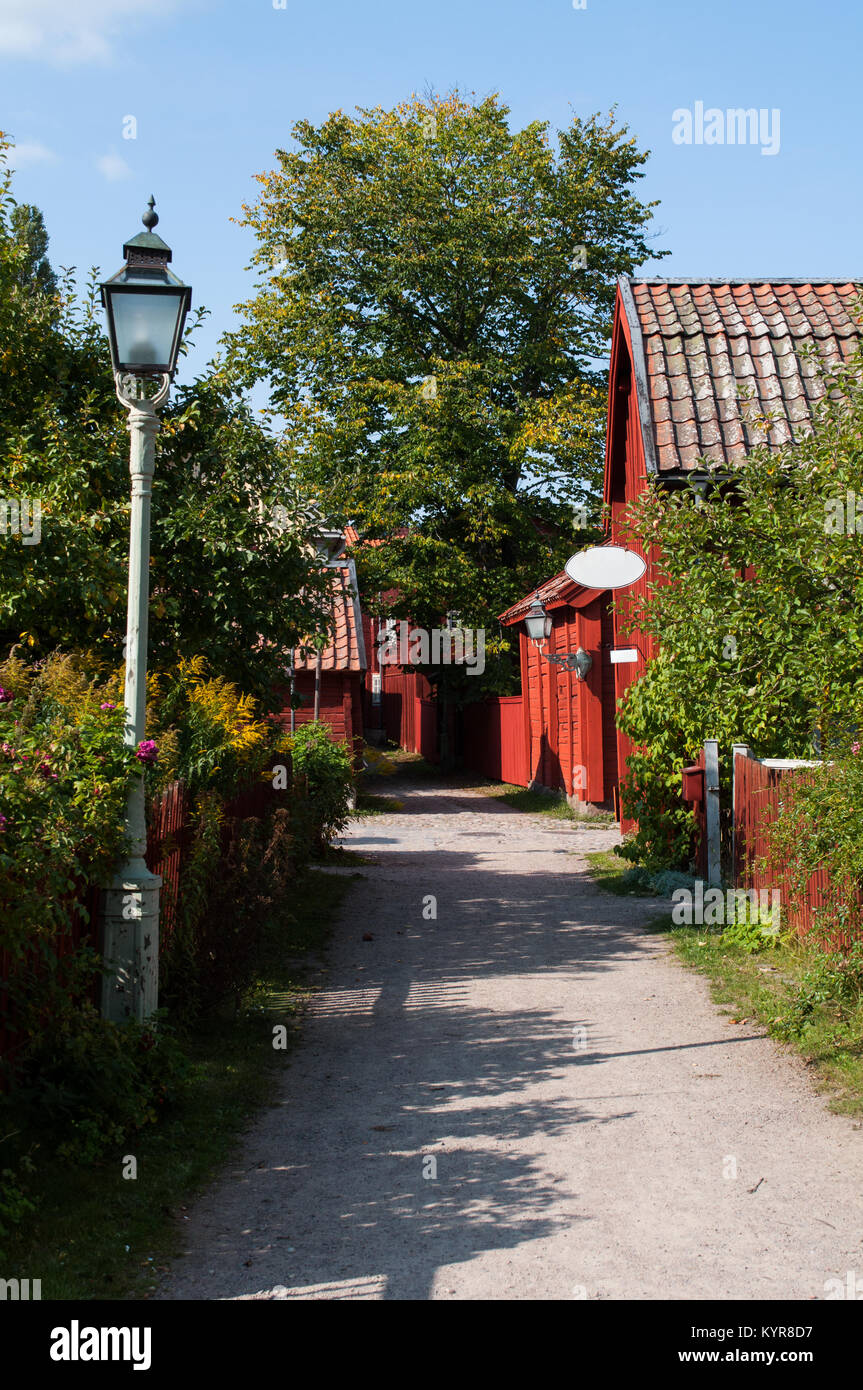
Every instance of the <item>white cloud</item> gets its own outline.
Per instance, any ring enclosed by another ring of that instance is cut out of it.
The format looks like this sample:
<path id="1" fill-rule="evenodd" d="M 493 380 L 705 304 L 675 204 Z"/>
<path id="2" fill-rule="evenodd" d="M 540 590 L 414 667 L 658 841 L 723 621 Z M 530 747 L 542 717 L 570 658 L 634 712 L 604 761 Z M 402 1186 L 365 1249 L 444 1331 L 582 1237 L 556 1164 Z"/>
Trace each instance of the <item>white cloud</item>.
<path id="1" fill-rule="evenodd" d="M 111 152 L 97 159 L 96 163 L 99 170 L 108 181 L 119 181 L 131 177 L 132 171 L 124 159 L 115 153 Z"/>
<path id="2" fill-rule="evenodd" d="M 31 164 L 53 162 L 58 158 L 56 153 L 38 141 L 28 142 L 16 143 L 9 153 L 9 163 L 10 167 L 17 170 Z"/>
<path id="3" fill-rule="evenodd" d="M 143 23 L 176 10 L 190 0 L 147 0 L 145 5 L 139 0 L 0 0 L 0 54 L 44 60 L 60 65 L 109 61 L 113 55 L 115 42 L 120 36 L 127 37 L 132 20 Z"/>

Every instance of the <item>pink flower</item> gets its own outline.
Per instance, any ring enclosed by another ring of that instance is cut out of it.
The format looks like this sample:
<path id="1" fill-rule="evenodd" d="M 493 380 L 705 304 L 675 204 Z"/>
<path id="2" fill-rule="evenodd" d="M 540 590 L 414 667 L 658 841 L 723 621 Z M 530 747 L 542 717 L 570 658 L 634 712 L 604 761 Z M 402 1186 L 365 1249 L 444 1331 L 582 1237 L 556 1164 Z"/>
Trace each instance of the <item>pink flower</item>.
<path id="1" fill-rule="evenodd" d="M 117 708 L 116 704 L 109 702 L 105 702 L 100 705 L 100 710 L 105 711 L 112 711 Z"/>
<path id="2" fill-rule="evenodd" d="M 8 703 L 12 701 L 14 697 L 12 692 L 0 686 L 0 704 L 4 703 Z"/>
<path id="3" fill-rule="evenodd" d="M 147 765 L 152 765 L 158 760 L 158 749 L 156 743 L 152 740 L 142 740 L 139 744 L 137 749 L 135 755 L 141 762 Z"/>
<path id="4" fill-rule="evenodd" d="M 860 749 L 860 743 L 855 741 L 851 746 L 851 750 L 852 754 L 857 755 Z"/>
<path id="5" fill-rule="evenodd" d="M 1 814 L 0 815 L 0 833 L 4 832 L 8 823 L 8 818 Z"/>

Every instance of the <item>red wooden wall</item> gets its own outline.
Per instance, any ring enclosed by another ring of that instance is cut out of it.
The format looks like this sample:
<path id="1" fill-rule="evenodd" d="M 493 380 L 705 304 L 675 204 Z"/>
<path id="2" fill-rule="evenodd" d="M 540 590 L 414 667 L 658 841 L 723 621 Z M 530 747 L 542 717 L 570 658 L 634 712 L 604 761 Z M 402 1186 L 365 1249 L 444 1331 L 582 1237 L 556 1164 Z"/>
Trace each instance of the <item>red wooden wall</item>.
<path id="1" fill-rule="evenodd" d="M 384 666 L 382 673 L 382 692 L 381 701 L 382 721 L 387 739 L 410 752 L 417 752 L 429 761 L 436 762 L 439 758 L 437 723 L 438 709 L 436 701 L 431 698 L 431 688 L 426 677 L 414 671 L 403 671 L 392 666 Z"/>
<path id="2" fill-rule="evenodd" d="M 626 532 L 625 517 L 627 506 L 649 485 L 631 361 L 632 355 L 626 316 L 618 299 L 612 353 L 608 413 L 605 500 L 610 509 L 609 543 L 640 550 L 639 544 Z M 634 600 L 644 595 L 656 576 L 653 557 L 647 554 L 648 567 L 644 576 L 634 584 L 612 595 L 612 644 L 619 647 L 634 647 L 639 654 L 637 663 L 616 665 L 612 671 L 614 707 L 634 680 L 639 677 L 654 654 L 653 640 L 632 624 L 629 611 Z M 621 783 L 626 779 L 626 760 L 632 748 L 627 736 L 616 730 L 617 764 Z M 635 820 L 621 818 L 621 830 L 625 833 L 635 828 Z"/>
<path id="3" fill-rule="evenodd" d="M 464 766 L 489 778 L 513 785 L 528 786 L 528 763 L 524 721 L 523 701 L 521 696 L 491 698 L 467 706 L 462 710 L 463 755 Z"/>
<path id="4" fill-rule="evenodd" d="M 613 699 L 609 708 L 608 694 L 613 690 L 613 674 L 608 654 L 603 649 L 609 639 L 611 627 L 607 599 L 593 591 L 585 591 L 568 604 L 551 609 L 552 631 L 543 651 L 556 654 L 573 654 L 581 647 L 593 656 L 593 666 L 583 682 L 572 671 L 552 662 L 529 641 L 523 630 L 520 635 L 526 745 L 528 749 L 528 782 L 565 791 L 570 797 L 600 805 L 613 803 L 617 786 L 617 770 Z"/>
<path id="5" fill-rule="evenodd" d="M 353 750 L 355 758 L 361 754 L 363 741 L 362 676 L 360 672 L 331 670 L 321 672 L 319 721 L 332 728 L 334 740 L 347 743 Z M 297 671 L 294 684 L 295 693 L 302 697 L 302 704 L 294 712 L 295 727 L 313 721 L 314 715 L 315 671 Z M 290 686 L 283 688 L 284 708 L 278 717 L 282 728 L 289 729 L 291 719 L 290 702 Z"/>

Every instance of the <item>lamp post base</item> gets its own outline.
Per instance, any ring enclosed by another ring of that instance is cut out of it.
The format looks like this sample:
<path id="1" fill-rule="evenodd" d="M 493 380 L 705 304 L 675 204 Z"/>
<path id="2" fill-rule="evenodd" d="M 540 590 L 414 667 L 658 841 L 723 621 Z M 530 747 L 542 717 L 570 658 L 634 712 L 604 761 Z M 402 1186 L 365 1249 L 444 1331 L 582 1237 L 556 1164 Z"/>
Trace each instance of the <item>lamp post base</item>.
<path id="1" fill-rule="evenodd" d="M 120 869 L 104 893 L 102 952 L 107 971 L 102 980 L 101 1017 L 116 1023 L 145 1022 L 158 1007 L 159 892 L 162 881 L 160 877 L 133 863 Z"/>

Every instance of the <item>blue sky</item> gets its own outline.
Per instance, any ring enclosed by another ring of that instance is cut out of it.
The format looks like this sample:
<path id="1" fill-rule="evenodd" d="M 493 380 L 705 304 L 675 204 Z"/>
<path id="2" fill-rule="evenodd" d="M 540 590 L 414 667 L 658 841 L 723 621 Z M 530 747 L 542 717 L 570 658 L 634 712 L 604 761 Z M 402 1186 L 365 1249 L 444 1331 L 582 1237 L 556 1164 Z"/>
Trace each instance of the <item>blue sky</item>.
<path id="1" fill-rule="evenodd" d="M 394 104 L 424 90 L 499 93 L 511 107 L 514 126 L 544 118 L 554 127 L 615 104 L 641 146 L 653 151 L 639 194 L 661 200 L 654 227 L 671 256 L 641 272 L 685 276 L 863 276 L 859 92 L 863 28 L 861 0 L 727 0 L 717 5 L 694 0 L 589 0 L 578 10 L 570 0 L 364 0 L 274 0 L 0 0 L 0 126 L 19 142 L 15 195 L 44 209 L 54 264 L 115 271 L 151 191 L 161 214 L 160 232 L 175 250 L 174 267 L 212 312 L 188 367 L 200 371 L 234 318 L 233 305 L 251 293 L 251 235 L 229 221 L 255 193 L 252 175 L 273 165 L 273 149 L 288 142 L 295 119 L 322 120 L 331 109 Z M 762 154 L 760 145 L 673 143 L 673 112 L 699 103 L 722 110 L 739 107 L 780 111 L 778 154 Z M 124 139 L 124 116 L 137 118 L 137 138 Z"/>

